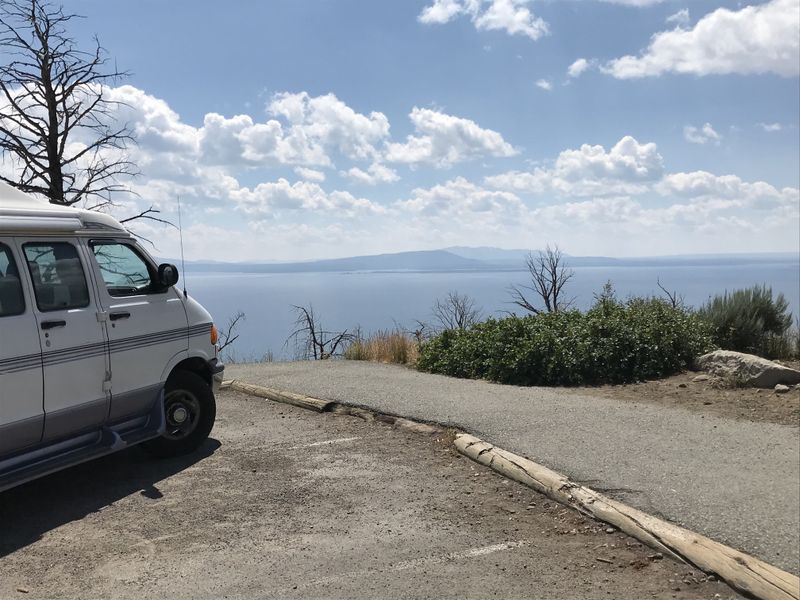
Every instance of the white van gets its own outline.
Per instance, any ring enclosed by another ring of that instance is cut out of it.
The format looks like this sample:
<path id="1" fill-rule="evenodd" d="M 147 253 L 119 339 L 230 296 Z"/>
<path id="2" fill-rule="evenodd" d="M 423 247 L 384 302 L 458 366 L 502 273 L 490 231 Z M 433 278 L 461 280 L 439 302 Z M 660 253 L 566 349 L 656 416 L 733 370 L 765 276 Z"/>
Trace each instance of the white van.
<path id="1" fill-rule="evenodd" d="M 175 288 L 179 273 L 174 265 L 156 263 L 123 226 L 106 214 L 50 205 L 0 182 L 0 491 L 51 472 L 140 443 L 155 455 L 166 456 L 191 452 L 207 438 L 215 421 L 215 396 L 224 369 L 217 356 L 217 331 L 208 312 L 201 305 Z"/>

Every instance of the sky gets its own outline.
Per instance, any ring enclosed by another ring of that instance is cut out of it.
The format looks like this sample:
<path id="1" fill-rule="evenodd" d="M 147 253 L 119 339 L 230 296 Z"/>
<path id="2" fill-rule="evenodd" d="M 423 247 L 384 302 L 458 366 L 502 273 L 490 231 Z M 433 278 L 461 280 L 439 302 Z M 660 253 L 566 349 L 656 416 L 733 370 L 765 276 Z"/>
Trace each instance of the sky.
<path id="1" fill-rule="evenodd" d="M 85 16 L 69 29 L 81 45 L 96 34 L 118 67 L 131 73 L 106 93 L 122 103 L 113 117 L 131 126 L 139 143 L 129 151 L 142 173 L 131 185 L 140 196 L 119 208 L 119 215 L 152 204 L 174 221 L 180 197 L 187 259 L 251 261 L 297 260 L 440 248 L 454 245 L 537 248 L 556 243 L 568 254 L 619 256 L 800 250 L 800 0 L 733 2 L 721 0 L 246 0 L 227 2 L 199 0 L 67 0 L 66 9 Z M 153 240 L 160 256 L 177 256 L 179 239 L 174 229 L 144 222 L 137 231 Z"/>

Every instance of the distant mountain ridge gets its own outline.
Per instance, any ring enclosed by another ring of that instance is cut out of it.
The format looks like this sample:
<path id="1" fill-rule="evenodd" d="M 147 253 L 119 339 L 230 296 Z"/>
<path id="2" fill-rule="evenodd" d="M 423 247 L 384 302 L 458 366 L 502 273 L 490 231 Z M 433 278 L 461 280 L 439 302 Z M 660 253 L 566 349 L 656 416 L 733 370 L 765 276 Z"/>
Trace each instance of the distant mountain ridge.
<path id="1" fill-rule="evenodd" d="M 415 251 L 288 263 L 258 262 L 234 263 L 211 261 L 187 261 L 186 271 L 197 272 L 276 273 L 347 272 L 367 271 L 424 272 L 490 271 L 516 271 L 525 270 L 525 258 L 530 251 L 519 249 L 506 249 L 487 247 L 452 247 L 439 250 Z M 800 257 L 793 253 L 766 253 L 762 254 L 696 255 L 628 258 L 565 256 L 569 267 L 680 266 L 701 266 L 755 264 L 769 262 L 800 262 Z"/>
<path id="2" fill-rule="evenodd" d="M 483 262 L 467 258 L 442 250 L 417 251 L 375 255 L 371 255 L 293 263 L 225 263 L 200 261 L 187 263 L 187 270 L 196 271 L 254 273 L 322 272 L 377 271 L 439 271 L 482 270 L 486 267 Z"/>

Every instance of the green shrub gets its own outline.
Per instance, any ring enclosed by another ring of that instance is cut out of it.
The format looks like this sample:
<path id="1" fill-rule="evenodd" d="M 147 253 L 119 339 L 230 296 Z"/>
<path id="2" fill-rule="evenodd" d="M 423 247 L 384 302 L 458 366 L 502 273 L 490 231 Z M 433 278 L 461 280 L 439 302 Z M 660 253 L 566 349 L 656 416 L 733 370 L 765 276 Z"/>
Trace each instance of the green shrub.
<path id="1" fill-rule="evenodd" d="M 698 355 L 712 348 L 707 324 L 685 309 L 674 307 L 662 300 L 637 298 L 620 303 L 611 295 L 604 294 L 587 313 L 571 311 L 488 320 L 463 331 L 445 331 L 422 345 L 417 363 L 418 369 L 463 378 L 476 378 L 518 385 L 572 385 L 628 382 L 664 376 L 682 370 Z"/>
<path id="2" fill-rule="evenodd" d="M 756 354 L 772 358 L 788 357 L 796 353 L 797 348 L 791 339 L 792 314 L 787 312 L 789 303 L 781 293 L 774 300 L 772 289 L 765 286 L 755 286 L 716 296 L 708 301 L 698 312 L 701 317 L 710 323 L 713 341 L 721 348 L 731 350 Z"/>

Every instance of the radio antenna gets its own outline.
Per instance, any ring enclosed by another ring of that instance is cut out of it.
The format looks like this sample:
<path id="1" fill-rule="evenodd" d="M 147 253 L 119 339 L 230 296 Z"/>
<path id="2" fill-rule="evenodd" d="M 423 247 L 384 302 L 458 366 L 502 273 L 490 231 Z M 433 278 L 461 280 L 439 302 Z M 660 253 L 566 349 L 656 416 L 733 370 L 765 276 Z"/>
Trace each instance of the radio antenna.
<path id="1" fill-rule="evenodd" d="M 183 293 L 185 298 L 188 297 L 186 286 L 186 274 L 185 267 L 184 248 L 182 232 L 182 220 L 181 207 L 180 196 L 177 196 L 178 213 L 179 229 L 180 249 L 181 253 L 181 268 L 183 283 Z"/>

